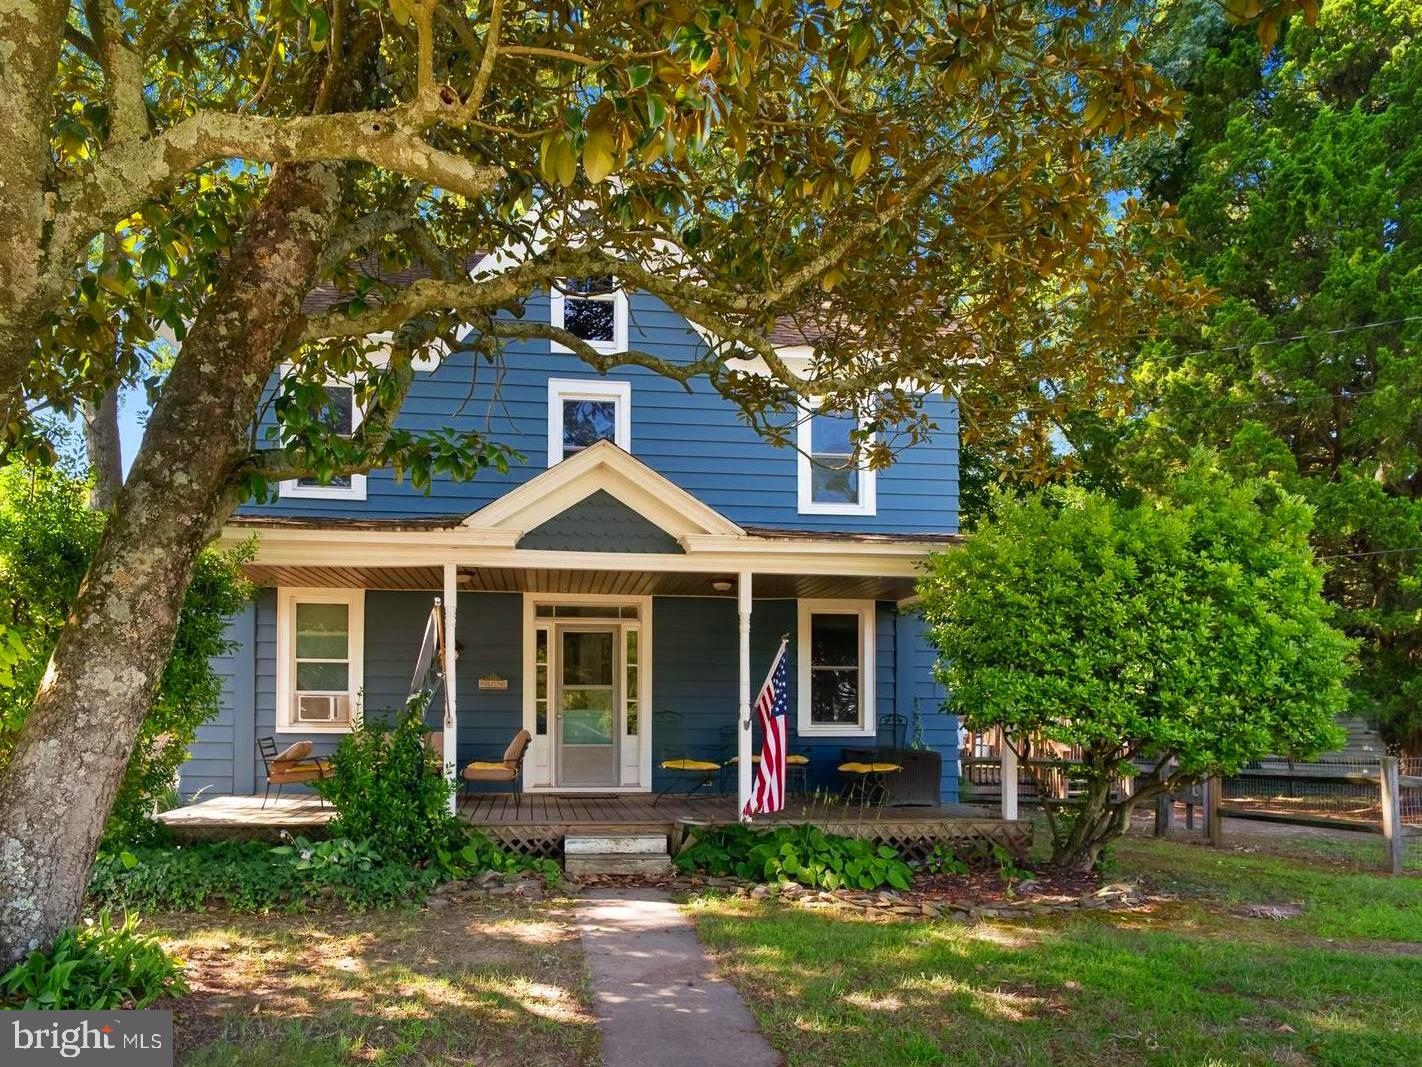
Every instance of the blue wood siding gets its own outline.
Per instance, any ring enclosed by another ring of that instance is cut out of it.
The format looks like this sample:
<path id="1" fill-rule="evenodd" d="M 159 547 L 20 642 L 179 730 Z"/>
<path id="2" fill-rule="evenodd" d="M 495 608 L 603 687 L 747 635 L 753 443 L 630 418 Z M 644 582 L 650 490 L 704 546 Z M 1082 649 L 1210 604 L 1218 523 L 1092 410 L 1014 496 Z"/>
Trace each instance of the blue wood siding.
<path id="1" fill-rule="evenodd" d="M 898 711 L 907 718 L 911 738 L 918 722 L 918 731 L 927 747 L 939 751 L 943 759 L 940 792 L 943 802 L 956 802 L 958 798 L 958 756 L 959 732 L 957 716 L 948 710 L 945 691 L 932 674 L 937 653 L 926 640 L 923 618 L 910 610 L 899 613 L 896 632 L 898 681 L 897 689 Z"/>
<path id="2" fill-rule="evenodd" d="M 799 515 L 797 497 L 797 453 L 791 448 L 772 448 L 739 419 L 736 409 L 702 379 L 695 380 L 689 393 L 677 383 L 642 368 L 627 367 L 607 376 L 631 382 L 631 452 L 658 472 L 738 523 L 790 528 L 896 532 L 954 532 L 957 528 L 957 417 L 955 405 L 937 392 L 924 399 L 938 430 L 929 441 L 904 449 L 890 468 L 877 474 L 877 516 Z M 594 379 L 599 377 L 573 355 L 551 352 L 547 341 L 514 343 L 506 351 L 507 366 L 495 397 L 495 370 L 466 352 L 453 354 L 433 373 L 418 372 L 397 424 L 421 431 L 446 426 L 468 432 L 481 432 L 518 450 L 525 458 L 503 473 L 489 469 L 467 484 L 439 478 L 428 496 L 396 481 L 388 470 L 370 473 L 365 502 L 284 498 L 265 506 L 244 508 L 247 513 L 382 517 L 465 514 L 487 504 L 547 468 L 548 379 Z M 681 317 L 647 294 L 635 294 L 630 300 L 630 345 L 672 360 L 688 361 L 704 350 L 702 342 Z M 535 320 L 548 318 L 547 299 L 530 300 L 526 315 Z"/>
<path id="3" fill-rule="evenodd" d="M 218 712 L 199 727 L 179 772 L 179 793 L 187 799 L 201 792 L 204 796 L 251 792 L 253 785 L 253 728 L 255 664 L 254 627 L 256 610 L 250 605 L 229 621 L 227 637 L 236 644 L 230 652 L 213 658 L 212 665 L 221 683 Z"/>
<path id="4" fill-rule="evenodd" d="M 682 714 L 685 746 L 692 756 L 722 760 L 723 727 L 734 726 L 738 694 L 737 618 L 734 598 L 655 597 L 652 611 L 653 763 L 669 755 L 673 737 L 657 735 L 655 713 L 669 708 Z M 460 593 L 457 618 L 459 714 L 457 752 L 459 762 L 498 757 L 522 723 L 523 606 L 520 593 Z M 943 753 L 942 798 L 957 799 L 957 718 L 940 711 L 944 695 L 932 676 L 933 655 L 916 615 L 901 615 L 886 601 L 876 611 L 876 718 L 897 710 L 908 719 L 910 733 L 917 710 L 925 743 Z M 252 752 L 256 737 L 275 734 L 276 602 L 274 590 L 263 590 L 245 617 L 250 639 L 229 659 L 249 672 L 251 717 L 230 713 L 226 698 L 221 730 L 201 742 L 225 747 L 204 749 L 201 784 L 209 784 L 211 793 L 262 791 L 266 784 L 260 763 L 245 775 L 235 766 L 238 751 Z M 364 706 L 368 718 L 381 718 L 404 704 L 432 597 L 431 593 L 370 591 L 366 593 Z M 752 613 L 752 684 L 762 681 L 783 633 L 789 635 L 792 658 L 796 653 L 796 603 L 792 600 L 757 600 Z M 795 672 L 791 670 L 791 747 L 810 753 L 812 784 L 834 791 L 842 784 L 835 770 L 843 749 L 874 743 L 866 738 L 798 738 L 795 727 Z M 278 746 L 309 738 L 319 754 L 330 754 L 341 735 L 285 733 L 277 735 Z M 507 689 L 478 690 L 478 677 L 495 674 L 509 680 Z M 654 788 L 666 784 L 666 774 L 654 768 Z M 242 681 L 236 678 L 223 692 L 242 693 Z M 431 727 L 439 728 L 439 707 L 428 716 Z"/>
<path id="5" fill-rule="evenodd" d="M 723 750 L 723 728 L 735 724 L 738 698 L 738 631 L 734 599 L 657 597 L 653 609 L 653 711 L 674 710 L 681 715 L 686 746 L 692 758 L 725 759 L 734 749 Z M 751 633 L 752 687 L 758 687 L 767 672 L 782 635 L 789 634 L 791 662 L 796 654 L 797 607 L 794 600 L 765 600 L 753 604 Z M 875 744 L 870 738 L 799 737 L 796 728 L 796 671 L 791 670 L 790 748 L 810 755 L 810 785 L 836 792 L 843 783 L 835 768 L 842 762 L 842 749 Z M 879 603 L 876 615 L 876 719 L 897 709 L 897 666 L 896 615 L 893 604 Z M 667 737 L 657 743 L 654 732 L 654 763 L 677 754 L 666 750 Z M 654 788 L 668 784 L 669 775 L 654 766 Z M 757 728 L 753 744 L 758 751 L 761 743 Z M 734 733 L 725 744 L 734 746 Z"/>

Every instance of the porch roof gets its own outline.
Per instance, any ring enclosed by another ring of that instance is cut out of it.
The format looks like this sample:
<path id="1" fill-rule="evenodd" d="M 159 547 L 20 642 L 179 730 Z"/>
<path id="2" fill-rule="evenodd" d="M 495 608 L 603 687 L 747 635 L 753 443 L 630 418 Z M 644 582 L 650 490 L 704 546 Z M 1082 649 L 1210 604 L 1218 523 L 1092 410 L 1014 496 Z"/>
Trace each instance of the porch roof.
<path id="1" fill-rule="evenodd" d="M 458 566 L 456 575 L 460 591 L 592 594 L 615 596 L 717 596 L 735 600 L 735 589 L 723 592 L 713 589 L 712 582 L 734 580 L 735 572 L 685 572 L 485 566 Z M 245 566 L 249 578 L 260 586 L 339 587 L 389 590 L 442 591 L 443 570 L 441 565 L 379 566 L 274 565 L 255 563 Z M 756 599 L 837 598 L 899 601 L 914 595 L 914 577 L 893 575 L 855 575 L 757 574 L 754 587 Z"/>

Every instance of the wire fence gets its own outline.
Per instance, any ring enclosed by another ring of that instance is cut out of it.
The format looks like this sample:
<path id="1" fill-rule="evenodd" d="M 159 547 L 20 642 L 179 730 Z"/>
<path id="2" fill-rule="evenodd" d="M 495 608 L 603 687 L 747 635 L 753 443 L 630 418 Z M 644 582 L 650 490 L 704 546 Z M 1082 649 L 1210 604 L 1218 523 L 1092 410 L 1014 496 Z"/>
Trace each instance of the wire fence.
<path id="1" fill-rule="evenodd" d="M 1379 757 L 1338 754 L 1304 762 L 1279 758 L 1257 761 L 1223 781 L 1221 800 L 1229 816 L 1276 817 L 1279 822 L 1292 817 L 1305 824 L 1335 824 L 1342 828 L 1375 829 L 1383 822 L 1381 768 Z M 1422 758 L 1408 757 L 1399 760 L 1399 803 L 1401 824 L 1422 827 Z"/>

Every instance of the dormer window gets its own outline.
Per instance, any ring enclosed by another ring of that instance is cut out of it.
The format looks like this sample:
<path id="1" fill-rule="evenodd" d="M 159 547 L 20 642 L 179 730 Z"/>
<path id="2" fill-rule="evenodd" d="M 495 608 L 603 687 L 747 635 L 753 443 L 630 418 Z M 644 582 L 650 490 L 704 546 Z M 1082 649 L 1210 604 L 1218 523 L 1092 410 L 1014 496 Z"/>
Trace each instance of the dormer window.
<path id="1" fill-rule="evenodd" d="M 550 295 L 550 322 L 555 327 L 565 329 L 601 353 L 612 354 L 627 351 L 628 307 L 626 293 L 619 289 L 613 276 L 596 276 L 582 279 L 563 279 L 555 285 Z M 551 350 L 565 352 L 571 350 L 553 341 Z"/>
<path id="2" fill-rule="evenodd" d="M 548 462 L 551 466 L 603 440 L 609 440 L 625 451 L 631 452 L 630 428 L 631 422 L 631 386 L 629 382 L 598 379 L 549 379 L 548 438 Z"/>
<path id="3" fill-rule="evenodd" d="M 848 515 L 875 515 L 875 474 L 861 462 L 854 462 L 855 449 L 852 434 L 859 424 L 854 415 L 810 409 L 802 413 L 798 434 L 799 462 L 799 513 L 805 514 Z"/>
<path id="4" fill-rule="evenodd" d="M 305 478 L 283 481 L 280 486 L 281 497 L 320 499 L 366 500 L 366 474 L 334 475 L 325 484 L 315 478 Z M 327 399 L 321 420 L 338 435 L 349 438 L 360 424 L 363 414 L 356 400 L 354 384 L 348 382 L 329 382 L 324 387 Z"/>

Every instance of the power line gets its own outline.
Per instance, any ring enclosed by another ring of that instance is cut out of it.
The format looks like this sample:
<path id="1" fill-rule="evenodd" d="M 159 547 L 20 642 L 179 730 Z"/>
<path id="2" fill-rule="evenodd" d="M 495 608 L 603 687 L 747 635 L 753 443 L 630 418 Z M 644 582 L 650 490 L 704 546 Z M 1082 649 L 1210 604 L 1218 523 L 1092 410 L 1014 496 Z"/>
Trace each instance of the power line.
<path id="1" fill-rule="evenodd" d="M 1422 552 L 1422 546 L 1409 546 L 1400 548 L 1316 555 L 1315 558 L 1320 560 L 1327 559 L 1354 558 L 1406 554 Z"/>
<path id="2" fill-rule="evenodd" d="M 1262 346 L 1283 344 L 1309 340 L 1422 321 L 1422 314 L 1352 325 L 1276 338 L 1269 338 L 1232 345 L 1204 348 L 1152 357 L 1145 357 L 1124 364 L 1128 367 L 1136 367 L 1152 362 L 1171 362 L 1196 356 L 1234 352 Z"/>

